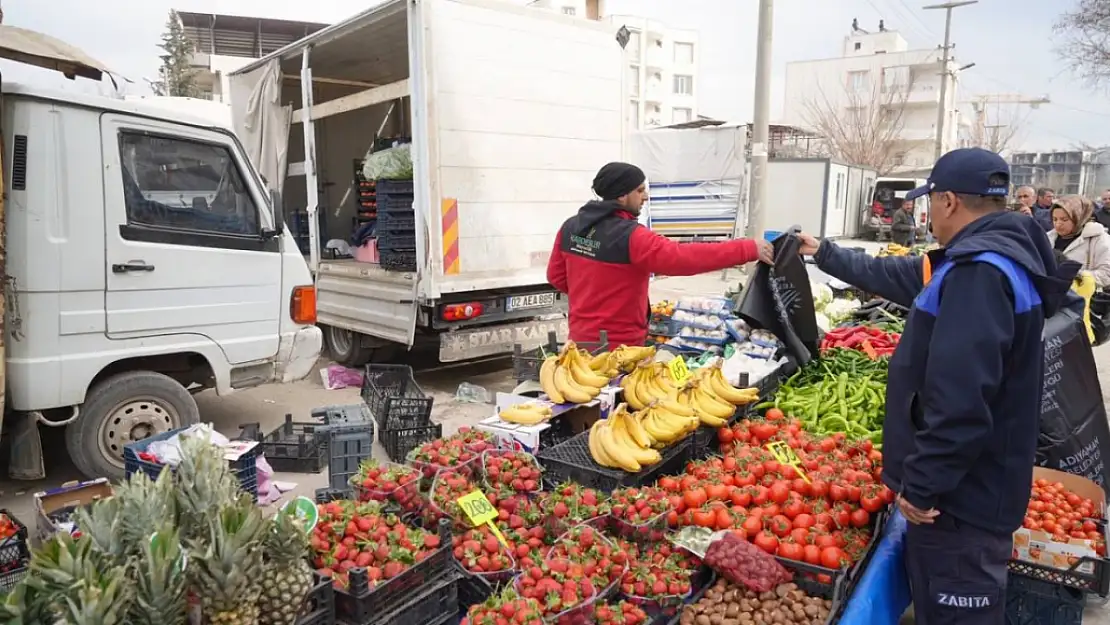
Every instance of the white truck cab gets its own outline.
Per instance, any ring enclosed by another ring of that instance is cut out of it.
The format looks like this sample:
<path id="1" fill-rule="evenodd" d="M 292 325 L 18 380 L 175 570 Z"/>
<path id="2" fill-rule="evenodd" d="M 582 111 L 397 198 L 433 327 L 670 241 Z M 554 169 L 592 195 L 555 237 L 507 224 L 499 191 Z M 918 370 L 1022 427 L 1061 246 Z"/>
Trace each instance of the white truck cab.
<path id="1" fill-rule="evenodd" d="M 198 421 L 200 415 L 192 393 L 211 387 L 220 395 L 274 381 L 291 381 L 308 375 L 322 347 L 322 334 L 315 324 L 315 291 L 311 273 L 281 217 L 280 196 L 267 190 L 229 126 L 151 101 L 133 101 L 4 83 L 0 102 L 6 238 L 5 279 L 6 414 L 31 417 L 48 425 L 66 425 L 67 448 L 76 467 L 88 477 L 123 476 L 122 450 L 127 443 Z"/>

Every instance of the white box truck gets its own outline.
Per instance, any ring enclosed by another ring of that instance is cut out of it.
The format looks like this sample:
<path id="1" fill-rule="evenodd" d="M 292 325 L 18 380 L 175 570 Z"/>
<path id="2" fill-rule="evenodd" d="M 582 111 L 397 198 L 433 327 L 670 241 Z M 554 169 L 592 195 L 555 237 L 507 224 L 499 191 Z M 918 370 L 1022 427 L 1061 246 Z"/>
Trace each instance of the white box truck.
<path id="1" fill-rule="evenodd" d="M 437 345 L 441 362 L 456 362 L 512 352 L 513 344 L 538 345 L 553 331 L 566 335 L 566 300 L 546 280 L 547 263 L 559 226 L 591 197 L 591 179 L 601 165 L 622 158 L 626 124 L 622 85 L 623 49 L 615 38 L 619 27 L 494 0 L 389 0 L 242 68 L 232 75 L 232 106 L 237 130 L 268 180 L 281 187 L 288 206 L 304 206 L 311 237 L 308 253 L 316 277 L 319 323 L 334 359 L 351 366 L 390 357 L 419 343 Z M 349 238 L 356 212 L 353 171 L 378 136 L 410 138 L 414 174 L 416 271 L 388 271 L 376 263 L 319 257 L 321 240 Z"/>
<path id="2" fill-rule="evenodd" d="M 281 204 L 267 191 L 230 128 L 216 125 L 209 118 L 159 106 L 158 102 L 132 101 L 3 82 L 0 94 L 3 188 L 0 217 L 5 236 L 0 255 L 4 325 L 0 350 L 0 400 L 13 450 L 12 477 L 35 479 L 44 475 L 38 425 L 65 426 L 67 447 L 74 464 L 86 477 L 123 477 L 123 447 L 130 442 L 199 421 L 200 415 L 192 393 L 211 387 L 220 395 L 274 381 L 290 381 L 308 375 L 321 350 L 322 338 L 315 322 L 315 293 L 309 269 L 277 213 Z M 106 69 L 73 48 L 44 35 L 11 26 L 0 26 L 0 57 L 98 80 Z"/>

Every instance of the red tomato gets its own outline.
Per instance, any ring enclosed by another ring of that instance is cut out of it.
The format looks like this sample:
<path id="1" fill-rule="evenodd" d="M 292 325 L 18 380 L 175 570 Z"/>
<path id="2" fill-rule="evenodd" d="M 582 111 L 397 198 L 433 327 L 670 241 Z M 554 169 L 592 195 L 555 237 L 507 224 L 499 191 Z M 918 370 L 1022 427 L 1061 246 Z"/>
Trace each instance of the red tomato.
<path id="1" fill-rule="evenodd" d="M 789 560 L 801 561 L 804 557 L 804 550 L 801 545 L 791 542 L 782 542 L 779 546 L 777 552 L 778 555 Z"/>
<path id="2" fill-rule="evenodd" d="M 760 531 L 755 537 L 753 542 L 755 546 L 768 553 L 773 554 L 777 551 L 779 542 L 777 537 L 773 534 L 767 531 Z"/>
<path id="3" fill-rule="evenodd" d="M 827 547 L 822 550 L 820 555 L 821 559 L 821 565 L 826 568 L 834 569 L 838 570 L 848 562 L 843 551 L 837 547 Z"/>
<path id="4" fill-rule="evenodd" d="M 783 481 L 777 481 L 771 485 L 769 493 L 769 499 L 775 503 L 782 504 L 786 502 L 790 494 L 790 489 L 787 483 Z"/>

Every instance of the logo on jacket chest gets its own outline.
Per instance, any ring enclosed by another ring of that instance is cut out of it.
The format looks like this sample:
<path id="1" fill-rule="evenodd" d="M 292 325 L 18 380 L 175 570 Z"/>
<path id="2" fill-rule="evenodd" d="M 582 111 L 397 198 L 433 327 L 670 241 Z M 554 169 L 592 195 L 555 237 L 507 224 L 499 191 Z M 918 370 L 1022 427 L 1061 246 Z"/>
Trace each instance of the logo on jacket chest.
<path id="1" fill-rule="evenodd" d="M 570 240 L 570 252 L 589 257 L 596 257 L 601 247 L 601 241 L 594 239 L 589 236 L 575 235 L 571 235 Z M 592 230 L 590 234 L 594 234 Z"/>

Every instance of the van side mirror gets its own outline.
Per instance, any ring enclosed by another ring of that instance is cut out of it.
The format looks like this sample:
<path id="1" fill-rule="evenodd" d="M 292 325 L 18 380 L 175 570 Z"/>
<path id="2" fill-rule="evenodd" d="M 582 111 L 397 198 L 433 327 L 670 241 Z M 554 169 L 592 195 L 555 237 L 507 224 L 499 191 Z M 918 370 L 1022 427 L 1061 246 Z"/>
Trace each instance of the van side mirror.
<path id="1" fill-rule="evenodd" d="M 273 238 L 283 235 L 285 226 L 283 205 L 281 194 L 276 190 L 270 189 L 270 207 L 271 211 L 272 227 L 263 230 L 262 234 L 264 238 Z"/>

